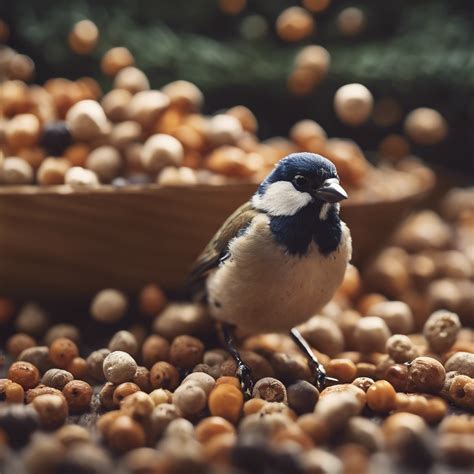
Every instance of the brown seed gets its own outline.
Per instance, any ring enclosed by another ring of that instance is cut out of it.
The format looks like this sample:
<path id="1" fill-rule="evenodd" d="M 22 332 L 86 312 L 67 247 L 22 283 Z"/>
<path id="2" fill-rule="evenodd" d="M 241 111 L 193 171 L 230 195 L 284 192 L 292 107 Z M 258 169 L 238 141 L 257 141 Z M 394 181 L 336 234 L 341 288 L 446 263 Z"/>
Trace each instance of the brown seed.
<path id="1" fill-rule="evenodd" d="M 110 353 L 109 349 L 104 348 L 92 352 L 87 358 L 86 361 L 88 372 L 89 375 L 98 381 L 105 381 L 105 376 L 103 370 L 103 363 L 105 359 Z"/>
<path id="2" fill-rule="evenodd" d="M 73 376 L 76 379 L 83 379 L 87 376 L 88 370 L 87 363 L 85 359 L 81 357 L 75 357 L 68 365 L 66 368 Z"/>
<path id="3" fill-rule="evenodd" d="M 361 389 L 366 393 L 370 386 L 372 386 L 375 382 L 372 378 L 363 376 L 359 377 L 358 377 L 354 380 L 353 380 L 352 384 Z"/>
<path id="4" fill-rule="evenodd" d="M 148 393 L 152 391 L 152 387 L 150 379 L 150 372 L 147 368 L 142 366 L 138 366 L 134 376 L 132 382 L 138 385 L 142 391 Z"/>
<path id="5" fill-rule="evenodd" d="M 174 366 L 167 362 L 162 361 L 156 363 L 151 367 L 150 374 L 150 378 L 151 384 L 154 389 L 158 388 L 162 388 L 172 390 L 172 391 L 176 389 L 179 383 L 179 375 L 178 371 Z"/>
<path id="6" fill-rule="evenodd" d="M 40 375 L 38 370 L 35 366 L 30 363 L 22 361 L 18 361 L 13 363 L 10 367 L 8 371 L 8 378 L 17 383 L 21 385 L 23 389 L 27 390 L 34 387 L 39 383 L 40 379 Z"/>
<path id="7" fill-rule="evenodd" d="M 68 415 L 68 406 L 65 399 L 62 395 L 45 394 L 37 396 L 33 401 L 32 405 L 38 413 L 41 427 L 42 427 L 48 430 L 54 430 L 63 425 Z"/>
<path id="8" fill-rule="evenodd" d="M 16 358 L 26 349 L 36 346 L 36 341 L 32 337 L 27 334 L 21 333 L 17 333 L 12 336 L 7 340 L 6 344 L 6 348 L 8 352 L 12 357 Z"/>
<path id="9" fill-rule="evenodd" d="M 418 350 L 409 337 L 401 334 L 395 334 L 388 338 L 386 345 L 386 349 L 388 354 L 395 362 L 399 363 L 410 362 L 418 356 Z"/>
<path id="10" fill-rule="evenodd" d="M 378 352 L 384 352 L 387 339 L 390 337 L 390 332 L 384 320 L 378 317 L 367 316 L 360 319 L 357 324 L 354 333 L 354 337 L 356 346 L 360 351 L 365 353 Z"/>
<path id="11" fill-rule="evenodd" d="M 170 349 L 170 360 L 172 364 L 179 368 L 190 369 L 202 361 L 205 347 L 202 342 L 198 339 L 194 337 L 186 335 L 182 335 L 175 338 L 172 343 Z"/>
<path id="12" fill-rule="evenodd" d="M 319 398 L 319 391 L 310 383 L 304 380 L 300 380 L 289 386 L 287 390 L 289 406 L 299 415 L 313 411 L 315 405 Z M 244 411 L 245 413 L 245 406 Z"/>
<path id="13" fill-rule="evenodd" d="M 142 348 L 142 356 L 143 362 L 145 366 L 150 367 L 157 362 L 162 361 L 169 361 L 170 351 L 170 343 L 164 338 L 160 336 L 156 335 L 150 335 L 144 342 Z"/>
<path id="14" fill-rule="evenodd" d="M 394 409 L 395 407 L 396 392 L 392 385 L 388 382 L 384 380 L 379 380 L 369 387 L 367 391 L 367 403 L 370 408 L 376 412 L 387 413 Z"/>
<path id="15" fill-rule="evenodd" d="M 312 413 L 308 413 L 301 416 L 297 419 L 297 424 L 317 445 L 325 443 L 328 439 L 330 434 L 329 421 L 323 418 Z"/>
<path id="16" fill-rule="evenodd" d="M 326 367 L 327 375 L 333 377 L 334 377 L 343 383 L 349 383 L 353 381 L 356 376 L 357 370 L 356 365 L 351 360 L 347 359 L 332 359 Z"/>
<path id="17" fill-rule="evenodd" d="M 449 392 L 450 397 L 456 405 L 470 410 L 474 410 L 474 379 L 464 375 L 460 375 L 455 377 L 451 385 Z"/>
<path id="18" fill-rule="evenodd" d="M 81 426 L 74 424 L 68 424 L 63 426 L 53 434 L 63 445 L 67 447 L 71 446 L 76 443 L 87 443 L 91 441 L 91 436 L 88 430 Z"/>
<path id="19" fill-rule="evenodd" d="M 26 396 L 25 400 L 27 404 L 32 403 L 33 400 L 37 397 L 41 395 L 47 394 L 50 395 L 57 395 L 62 396 L 62 392 L 56 388 L 50 387 L 43 385 L 39 385 L 34 388 L 30 389 L 26 392 Z"/>
<path id="20" fill-rule="evenodd" d="M 446 402 L 442 399 L 438 397 L 428 398 L 428 406 L 425 415 L 425 420 L 429 423 L 437 423 L 444 419 L 446 415 L 448 410 L 448 406 Z"/>
<path id="21" fill-rule="evenodd" d="M 126 396 L 122 401 L 120 405 L 120 408 L 123 413 L 129 415 L 134 419 L 138 421 L 146 421 L 150 417 L 155 405 L 151 397 L 143 392 L 139 391 Z"/>
<path id="22" fill-rule="evenodd" d="M 269 402 L 287 402 L 287 394 L 285 386 L 278 380 L 274 378 L 270 377 L 266 377 L 257 381 L 254 387 L 252 395 L 255 398 L 261 398 Z"/>
<path id="23" fill-rule="evenodd" d="M 440 310 L 433 313 L 426 322 L 423 328 L 423 334 L 428 342 L 430 348 L 433 352 L 440 353 L 445 352 L 451 348 L 455 342 L 460 329 L 461 329 L 461 324 L 457 315 L 448 311 Z"/>
<path id="24" fill-rule="evenodd" d="M 248 416 L 256 413 L 260 411 L 267 403 L 265 400 L 257 398 L 252 398 L 244 403 L 243 412 L 244 410 L 244 416 Z"/>
<path id="25" fill-rule="evenodd" d="M 23 403 L 24 401 L 25 393 L 23 387 L 17 383 L 13 382 L 8 379 L 0 379 L 0 401 L 5 401 L 9 403 Z"/>
<path id="26" fill-rule="evenodd" d="M 363 362 L 358 362 L 356 365 L 356 376 L 359 377 L 368 377 L 373 378 L 375 377 L 376 369 L 376 365 L 371 363 Z"/>
<path id="27" fill-rule="evenodd" d="M 242 391 L 231 384 L 221 384 L 216 386 L 210 394 L 208 402 L 210 411 L 213 416 L 221 416 L 235 425 L 240 417 L 244 401 Z"/>
<path id="28" fill-rule="evenodd" d="M 64 369 L 71 363 L 74 358 L 79 356 L 79 351 L 75 343 L 69 339 L 61 337 L 53 341 L 49 349 L 49 355 L 52 362 L 58 367 Z"/>
<path id="29" fill-rule="evenodd" d="M 205 391 L 196 383 L 192 381 L 190 381 L 179 386 L 175 391 L 172 399 L 173 403 L 183 415 L 191 417 L 201 412 L 205 409 L 207 401 L 207 396 Z"/>
<path id="30" fill-rule="evenodd" d="M 83 381 L 78 380 L 74 380 L 68 383 L 67 383 L 62 392 L 68 404 L 69 409 L 71 413 L 81 413 L 89 408 L 92 397 L 92 387 L 87 383 Z"/>
<path id="31" fill-rule="evenodd" d="M 136 392 L 140 391 L 140 388 L 135 384 L 131 382 L 126 382 L 121 384 L 116 387 L 113 393 L 113 399 L 114 405 L 119 406 L 121 402 L 126 397 Z"/>
<path id="32" fill-rule="evenodd" d="M 430 357 L 418 357 L 411 362 L 409 369 L 408 377 L 409 387 L 421 392 L 438 392 L 443 388 L 446 375 L 445 369 L 440 362 Z"/>
<path id="33" fill-rule="evenodd" d="M 386 369 L 384 377 L 394 388 L 397 391 L 405 392 L 408 388 L 408 374 L 409 370 L 407 365 L 401 364 L 396 364 L 391 366 Z"/>
<path id="34" fill-rule="evenodd" d="M 139 295 L 139 306 L 141 313 L 147 316 L 153 317 L 159 314 L 165 307 L 167 303 L 167 299 L 162 289 L 158 286 L 153 284 L 149 284 L 142 289 Z"/>
<path id="35" fill-rule="evenodd" d="M 289 7 L 280 14 L 276 21 L 276 28 L 278 36 L 282 39 L 289 42 L 297 42 L 311 35 L 315 28 L 314 20 L 308 11 L 300 7 Z"/>
<path id="36" fill-rule="evenodd" d="M 46 386 L 55 388 L 61 391 L 67 383 L 73 380 L 73 375 L 69 372 L 65 370 L 59 369 L 49 369 L 43 376 L 41 382 Z"/>
<path id="37" fill-rule="evenodd" d="M 114 47 L 107 51 L 102 58 L 101 63 L 101 68 L 104 74 L 110 76 L 114 76 L 121 70 L 134 64 L 134 59 L 132 55 L 128 49 L 124 47 Z"/>
<path id="38" fill-rule="evenodd" d="M 107 431 L 107 440 L 111 448 L 119 452 L 123 452 L 142 447 L 145 445 L 146 438 L 145 433 L 142 427 L 130 417 L 125 415 L 120 415 L 111 424 Z"/>
<path id="39" fill-rule="evenodd" d="M 113 399 L 114 392 L 117 385 L 110 382 L 106 382 L 103 386 L 99 393 L 99 399 L 101 406 L 107 410 L 111 410 L 117 406 Z"/>

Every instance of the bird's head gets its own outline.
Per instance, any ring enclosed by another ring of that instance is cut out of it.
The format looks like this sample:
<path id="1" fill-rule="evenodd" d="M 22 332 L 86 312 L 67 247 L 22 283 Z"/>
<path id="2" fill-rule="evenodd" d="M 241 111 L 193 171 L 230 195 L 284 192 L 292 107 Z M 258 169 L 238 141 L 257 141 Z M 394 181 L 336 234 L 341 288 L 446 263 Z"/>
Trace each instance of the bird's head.
<path id="1" fill-rule="evenodd" d="M 330 208 L 340 201 L 348 197 L 346 191 L 341 187 L 335 165 L 327 159 L 319 155 L 311 153 L 293 153 L 279 161 L 275 168 L 260 185 L 252 200 L 253 206 L 264 211 L 273 216 L 292 216 L 310 204 L 316 205 L 320 213 L 320 218 L 324 220 L 325 216 Z"/>

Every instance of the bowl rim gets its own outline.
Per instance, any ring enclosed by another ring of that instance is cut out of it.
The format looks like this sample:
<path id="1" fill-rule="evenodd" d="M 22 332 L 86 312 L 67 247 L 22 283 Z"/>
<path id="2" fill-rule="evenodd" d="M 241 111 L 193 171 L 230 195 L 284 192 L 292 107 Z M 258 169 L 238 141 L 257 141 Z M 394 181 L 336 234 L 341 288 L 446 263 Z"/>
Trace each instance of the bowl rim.
<path id="1" fill-rule="evenodd" d="M 214 184 L 205 183 L 181 184 L 164 184 L 150 183 L 145 185 L 141 184 L 129 184 L 125 186 L 115 186 L 108 184 L 101 184 L 97 186 L 89 186 L 55 185 L 48 186 L 32 185 L 0 185 L 0 201 L 2 197 L 35 196 L 77 196 L 122 195 L 165 195 L 185 189 L 189 193 L 209 192 L 214 193 L 220 193 L 224 190 L 230 193 L 248 191 L 249 196 L 256 190 L 258 183 L 247 182 Z M 419 179 L 419 188 L 401 195 L 369 200 L 357 199 L 348 199 L 341 203 L 343 207 L 356 207 L 389 203 L 395 203 L 420 198 L 433 190 L 436 180 L 435 174 L 432 172 Z"/>

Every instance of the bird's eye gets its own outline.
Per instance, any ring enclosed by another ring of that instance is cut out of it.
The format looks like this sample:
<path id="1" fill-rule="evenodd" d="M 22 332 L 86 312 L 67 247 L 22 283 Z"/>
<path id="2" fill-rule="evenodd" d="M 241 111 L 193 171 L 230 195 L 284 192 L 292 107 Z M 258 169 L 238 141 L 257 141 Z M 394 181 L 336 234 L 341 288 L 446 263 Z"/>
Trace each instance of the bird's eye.
<path id="1" fill-rule="evenodd" d="M 304 188 L 307 185 L 308 181 L 304 176 L 298 175 L 296 177 L 295 175 L 294 181 L 295 185 L 300 188 Z"/>

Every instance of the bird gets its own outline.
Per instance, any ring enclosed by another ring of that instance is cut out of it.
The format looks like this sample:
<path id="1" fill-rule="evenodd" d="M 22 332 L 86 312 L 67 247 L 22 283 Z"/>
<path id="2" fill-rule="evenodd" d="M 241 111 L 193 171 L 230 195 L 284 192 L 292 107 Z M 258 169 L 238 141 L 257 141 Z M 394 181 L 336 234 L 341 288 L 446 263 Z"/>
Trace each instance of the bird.
<path id="1" fill-rule="evenodd" d="M 340 201 L 349 197 L 341 184 L 335 165 L 322 155 L 299 151 L 289 155 L 279 161 L 258 187 L 251 199 L 238 208 L 223 224 L 196 260 L 190 272 L 190 286 L 196 298 L 207 303 L 211 317 L 219 322 L 228 348 L 237 365 L 237 373 L 245 395 L 250 396 L 252 388 L 251 370 L 243 362 L 235 345 L 235 329 L 240 328 L 251 334 L 288 331 L 296 343 L 305 354 L 314 370 L 316 385 L 320 388 L 329 381 L 334 383 L 338 380 L 327 377 L 324 369 L 296 326 L 306 321 L 328 303 L 341 283 L 352 254 L 352 242 L 349 229 L 339 216 Z"/>

